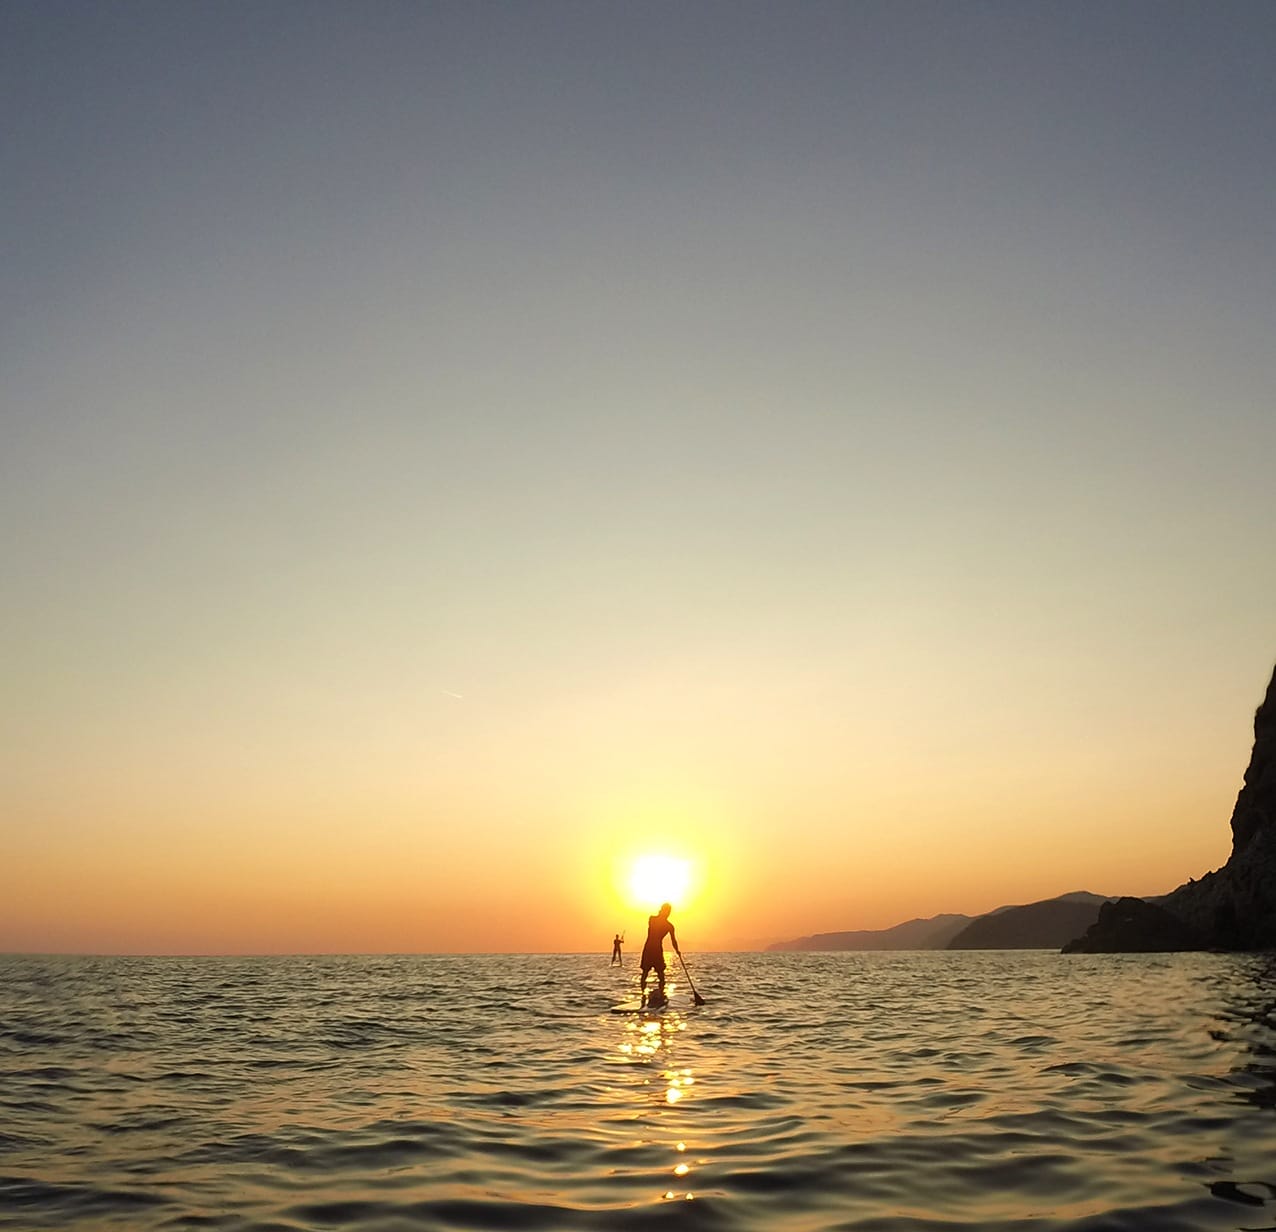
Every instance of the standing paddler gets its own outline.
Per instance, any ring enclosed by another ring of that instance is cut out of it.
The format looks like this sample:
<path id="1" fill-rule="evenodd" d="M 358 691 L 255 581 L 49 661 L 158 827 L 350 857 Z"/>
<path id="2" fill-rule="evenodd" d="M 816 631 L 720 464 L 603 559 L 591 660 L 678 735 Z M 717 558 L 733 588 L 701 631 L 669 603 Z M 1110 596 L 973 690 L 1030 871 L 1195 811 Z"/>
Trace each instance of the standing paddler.
<path id="1" fill-rule="evenodd" d="M 670 904 L 664 903 L 657 914 L 649 917 L 647 937 L 642 952 L 640 990 L 644 1000 L 648 972 L 655 970 L 659 985 L 652 997 L 652 1002 L 664 1003 L 667 999 L 665 992 L 665 975 L 666 967 L 663 946 L 664 936 L 668 936 L 675 951 L 681 956 L 674 927 L 669 918 L 672 909 Z"/>

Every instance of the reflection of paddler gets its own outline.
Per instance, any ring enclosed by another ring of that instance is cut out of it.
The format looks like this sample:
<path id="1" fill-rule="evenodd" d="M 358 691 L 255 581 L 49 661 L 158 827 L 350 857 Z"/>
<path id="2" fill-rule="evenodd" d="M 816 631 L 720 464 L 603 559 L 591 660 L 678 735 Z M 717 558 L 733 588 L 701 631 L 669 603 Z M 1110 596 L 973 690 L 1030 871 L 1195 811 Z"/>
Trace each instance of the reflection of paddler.
<path id="1" fill-rule="evenodd" d="M 644 996 L 648 973 L 654 970 L 658 980 L 659 999 L 664 1000 L 665 978 L 666 967 L 663 946 L 664 936 L 668 936 L 676 953 L 680 951 L 674 927 L 668 918 L 671 912 L 671 904 L 664 903 L 657 914 L 649 917 L 647 937 L 642 952 L 640 990 Z"/>

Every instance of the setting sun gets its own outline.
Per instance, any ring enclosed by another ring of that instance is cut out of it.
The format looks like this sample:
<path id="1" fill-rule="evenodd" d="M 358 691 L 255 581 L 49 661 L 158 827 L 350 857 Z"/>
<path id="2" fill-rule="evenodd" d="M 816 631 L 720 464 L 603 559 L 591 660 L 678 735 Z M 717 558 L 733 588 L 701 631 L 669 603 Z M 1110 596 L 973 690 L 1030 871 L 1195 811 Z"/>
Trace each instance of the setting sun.
<path id="1" fill-rule="evenodd" d="M 652 904 L 651 909 L 664 902 L 670 902 L 676 906 L 686 897 L 691 881 L 690 861 L 665 854 L 648 854 L 638 858 L 632 868 L 629 880 L 629 891 L 637 903 Z"/>

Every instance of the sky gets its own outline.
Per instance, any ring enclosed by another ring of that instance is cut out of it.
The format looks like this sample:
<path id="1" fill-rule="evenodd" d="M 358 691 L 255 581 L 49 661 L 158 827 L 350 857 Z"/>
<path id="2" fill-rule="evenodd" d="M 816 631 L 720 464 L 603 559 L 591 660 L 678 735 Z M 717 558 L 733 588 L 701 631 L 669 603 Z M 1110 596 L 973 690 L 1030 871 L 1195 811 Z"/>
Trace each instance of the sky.
<path id="1" fill-rule="evenodd" d="M 1029 901 L 1065 892 L 1159 894 L 1227 859 L 1229 818 L 1276 653 L 1276 347 L 1276 7 L 1266 3 L 449 4 L 2 0 L 0 31 L 0 951 L 193 952 L 609 951 L 613 931 L 635 946 L 665 884 L 632 871 L 655 856 L 680 873 L 673 918 L 687 953 Z"/>

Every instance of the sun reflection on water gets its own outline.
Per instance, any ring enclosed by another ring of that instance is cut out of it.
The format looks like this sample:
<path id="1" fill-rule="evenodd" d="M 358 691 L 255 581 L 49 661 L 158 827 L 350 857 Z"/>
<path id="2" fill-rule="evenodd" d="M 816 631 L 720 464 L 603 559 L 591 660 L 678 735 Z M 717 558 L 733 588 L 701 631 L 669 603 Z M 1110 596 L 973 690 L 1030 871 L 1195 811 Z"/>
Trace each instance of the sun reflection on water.
<path id="1" fill-rule="evenodd" d="M 617 1045 L 618 1052 L 631 1064 L 643 1066 L 653 1065 L 658 1057 L 665 1063 L 655 1076 L 643 1078 L 644 1102 L 651 1100 L 666 1114 L 677 1108 L 681 1114 L 696 1080 L 691 1067 L 668 1064 L 674 1059 L 671 1055 L 678 1033 L 686 1029 L 687 1023 L 681 1014 L 668 1010 L 657 1016 L 635 1016 L 624 1023 L 623 1037 Z M 683 1184 L 694 1166 L 683 1158 L 687 1149 L 687 1142 L 680 1137 L 668 1144 L 675 1157 L 671 1170 L 672 1176 Z M 693 1201 L 695 1195 L 689 1191 L 667 1188 L 656 1190 L 662 1201 Z"/>

